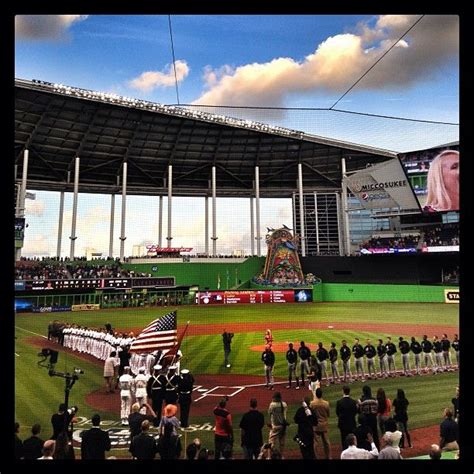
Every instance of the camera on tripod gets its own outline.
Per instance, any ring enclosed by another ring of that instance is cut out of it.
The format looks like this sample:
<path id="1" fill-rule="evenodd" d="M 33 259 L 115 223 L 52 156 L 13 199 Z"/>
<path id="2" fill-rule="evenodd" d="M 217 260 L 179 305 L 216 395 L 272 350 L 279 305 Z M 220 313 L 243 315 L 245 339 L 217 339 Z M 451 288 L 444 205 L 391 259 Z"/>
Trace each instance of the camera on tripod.
<path id="1" fill-rule="evenodd" d="M 44 366 L 44 362 L 49 358 L 48 368 L 52 369 L 56 363 L 57 363 L 59 354 L 58 351 L 56 351 L 52 349 L 47 348 L 43 348 L 40 353 L 37 353 L 38 357 L 42 357 L 43 359 L 38 362 L 39 367 L 40 366 Z"/>

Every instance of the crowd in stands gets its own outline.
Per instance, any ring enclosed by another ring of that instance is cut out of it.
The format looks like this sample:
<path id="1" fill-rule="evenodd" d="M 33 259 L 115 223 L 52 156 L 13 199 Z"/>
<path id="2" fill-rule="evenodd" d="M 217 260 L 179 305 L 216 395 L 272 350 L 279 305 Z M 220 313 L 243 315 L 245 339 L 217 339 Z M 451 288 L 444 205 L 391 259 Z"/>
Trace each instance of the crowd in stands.
<path id="1" fill-rule="evenodd" d="M 15 266 L 15 280 L 38 280 L 61 279 L 121 278 L 142 277 L 152 277 L 151 273 L 139 272 L 122 268 L 119 262 L 101 265 L 89 265 L 78 260 L 73 262 L 68 260 L 62 261 L 38 260 L 20 259 Z"/>
<path id="2" fill-rule="evenodd" d="M 360 245 L 360 250 L 365 249 L 408 249 L 413 248 L 421 251 L 427 247 L 452 246 L 459 245 L 459 223 L 450 223 L 450 224 L 423 226 L 420 230 L 416 230 L 420 235 L 396 236 L 389 236 L 385 237 L 381 235 L 374 236 Z"/>
<path id="3" fill-rule="evenodd" d="M 436 246 L 454 246 L 459 245 L 459 223 L 450 223 L 452 224 L 439 225 L 427 227 L 423 228 L 423 245 L 431 247 Z"/>
<path id="4" fill-rule="evenodd" d="M 407 235 L 409 236 L 393 237 L 380 237 L 372 238 L 360 245 L 360 248 L 368 249 L 373 248 L 384 248 L 397 249 L 416 248 L 419 240 L 419 236 L 415 235 Z"/>

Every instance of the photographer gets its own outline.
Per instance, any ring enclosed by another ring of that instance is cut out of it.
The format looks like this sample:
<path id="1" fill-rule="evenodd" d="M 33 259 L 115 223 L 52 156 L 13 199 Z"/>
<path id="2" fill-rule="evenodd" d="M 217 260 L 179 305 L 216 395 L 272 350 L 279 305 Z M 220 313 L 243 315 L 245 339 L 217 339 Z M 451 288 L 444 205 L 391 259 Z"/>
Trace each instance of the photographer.
<path id="1" fill-rule="evenodd" d="M 76 411 L 76 407 L 72 407 L 67 411 L 66 406 L 63 402 L 59 406 L 58 413 L 53 414 L 51 418 L 51 422 L 53 429 L 53 434 L 50 439 L 56 440 L 59 434 L 63 431 L 67 431 L 70 424 L 73 420 Z"/>
<path id="2" fill-rule="evenodd" d="M 295 414 L 294 419 L 298 426 L 297 434 L 294 439 L 299 445 L 303 460 L 304 459 L 316 459 L 314 448 L 314 434 L 313 427 L 317 425 L 318 422 L 316 413 L 310 408 L 310 404 L 311 400 L 310 397 L 305 397 L 301 407 L 299 407 Z"/>

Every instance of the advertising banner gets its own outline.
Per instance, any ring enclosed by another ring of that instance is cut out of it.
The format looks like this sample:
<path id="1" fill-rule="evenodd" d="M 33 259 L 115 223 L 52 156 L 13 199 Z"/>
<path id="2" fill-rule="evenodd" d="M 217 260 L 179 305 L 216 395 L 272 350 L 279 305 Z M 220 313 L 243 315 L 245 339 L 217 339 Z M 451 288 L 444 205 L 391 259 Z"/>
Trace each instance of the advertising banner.
<path id="1" fill-rule="evenodd" d="M 75 304 L 77 305 L 72 305 L 71 310 L 72 311 L 82 311 L 99 310 L 100 308 L 100 304 Z"/>
<path id="2" fill-rule="evenodd" d="M 460 302 L 460 295 L 459 288 L 453 288 L 451 289 L 444 289 L 445 299 L 445 303 L 455 303 L 459 304 Z"/>
<path id="3" fill-rule="evenodd" d="M 367 209 L 375 209 L 398 208 L 400 211 L 418 213 L 420 212 L 417 200 L 401 165 L 399 159 L 393 159 L 382 163 L 370 166 L 362 170 L 357 171 L 349 176 L 344 178 L 344 184 L 349 188 L 351 192 L 359 201 L 362 206 Z"/>
<path id="4" fill-rule="evenodd" d="M 32 312 L 34 313 L 61 312 L 71 311 L 71 306 L 33 306 L 32 308 Z"/>

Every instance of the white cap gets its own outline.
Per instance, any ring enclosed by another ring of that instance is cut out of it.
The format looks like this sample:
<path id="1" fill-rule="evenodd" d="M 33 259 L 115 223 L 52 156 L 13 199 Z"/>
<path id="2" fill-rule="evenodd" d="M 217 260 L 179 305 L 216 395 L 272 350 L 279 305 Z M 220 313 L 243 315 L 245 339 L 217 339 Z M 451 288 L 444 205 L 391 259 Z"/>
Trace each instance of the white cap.
<path id="1" fill-rule="evenodd" d="M 158 364 L 154 366 L 154 370 L 161 370 L 162 368 L 163 367 L 159 364 Z"/>
<path id="2" fill-rule="evenodd" d="M 189 372 L 189 370 L 187 369 L 182 369 L 181 372 L 181 374 L 188 374 Z"/>
<path id="3" fill-rule="evenodd" d="M 177 368 L 177 366 L 175 365 L 170 365 L 169 368 L 169 370 L 176 370 Z"/>
<path id="4" fill-rule="evenodd" d="M 140 372 L 145 372 L 146 368 L 145 370 L 145 367 L 141 367 L 137 370 Z"/>

